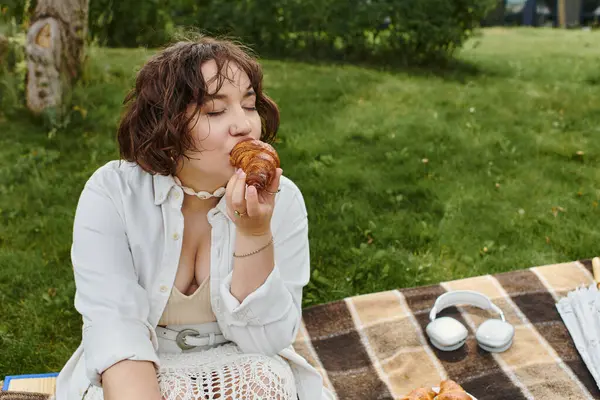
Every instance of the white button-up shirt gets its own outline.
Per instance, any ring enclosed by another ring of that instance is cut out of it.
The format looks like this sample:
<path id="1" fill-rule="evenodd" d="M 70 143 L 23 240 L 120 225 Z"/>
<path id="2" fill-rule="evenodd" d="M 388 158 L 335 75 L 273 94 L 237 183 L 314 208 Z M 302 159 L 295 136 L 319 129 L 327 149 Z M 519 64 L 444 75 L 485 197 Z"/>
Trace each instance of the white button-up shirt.
<path id="1" fill-rule="evenodd" d="M 100 385 L 100 376 L 108 368 L 121 360 L 145 360 L 160 365 L 155 329 L 166 305 L 173 286 L 181 252 L 184 221 L 182 212 L 183 192 L 171 176 L 152 175 L 142 170 L 137 164 L 121 161 L 112 161 L 96 171 L 86 184 L 80 197 L 75 217 L 71 252 L 76 286 L 75 307 L 83 317 L 82 343 L 62 370 L 57 381 L 57 400 L 79 399 L 90 384 Z M 282 176 L 271 223 L 274 240 L 275 267 L 263 284 L 240 303 L 230 292 L 236 227 L 227 215 L 225 197 L 206 215 L 212 227 L 211 237 L 210 272 L 211 304 L 224 337 L 235 343 L 245 352 L 272 355 L 278 354 L 289 361 L 295 378 L 300 400 L 331 398 L 329 392 L 323 388 L 321 375 L 290 347 L 300 326 L 302 289 L 308 283 L 310 274 L 307 212 L 301 192 L 292 181 Z"/>

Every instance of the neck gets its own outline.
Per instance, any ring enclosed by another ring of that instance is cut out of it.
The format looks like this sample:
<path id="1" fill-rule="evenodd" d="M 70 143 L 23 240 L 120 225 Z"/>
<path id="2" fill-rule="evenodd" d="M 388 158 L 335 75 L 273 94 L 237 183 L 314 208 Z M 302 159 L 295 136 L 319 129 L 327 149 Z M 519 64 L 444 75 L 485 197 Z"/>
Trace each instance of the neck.
<path id="1" fill-rule="evenodd" d="M 214 193 L 210 191 L 203 190 L 202 193 L 194 193 L 190 187 L 180 183 L 183 187 L 184 197 L 182 206 L 184 211 L 199 212 L 206 213 L 212 208 L 216 207 L 221 198 L 224 191 L 223 187 L 218 188 L 218 192 Z M 211 194 L 214 194 L 218 196 L 207 197 Z"/>
<path id="2" fill-rule="evenodd" d="M 221 198 L 212 198 L 204 200 L 198 199 L 197 197 L 188 195 L 185 195 L 182 206 L 182 211 L 184 212 L 199 213 L 206 214 L 217 205 Z"/>
<path id="3" fill-rule="evenodd" d="M 225 186 L 225 184 L 200 177 L 196 174 L 191 174 L 183 169 L 176 175 L 182 185 L 196 192 L 205 191 L 210 193 L 214 193 L 218 189 Z M 201 199 L 193 195 L 186 194 L 184 193 L 183 207 L 184 211 L 199 212 L 207 212 L 218 204 L 221 198 L 213 197 L 206 199 Z"/>

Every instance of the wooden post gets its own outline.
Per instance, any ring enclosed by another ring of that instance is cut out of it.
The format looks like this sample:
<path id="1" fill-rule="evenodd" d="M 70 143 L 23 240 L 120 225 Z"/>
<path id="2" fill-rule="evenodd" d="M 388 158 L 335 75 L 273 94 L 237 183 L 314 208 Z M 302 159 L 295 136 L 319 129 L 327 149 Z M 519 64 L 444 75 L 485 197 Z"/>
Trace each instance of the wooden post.
<path id="1" fill-rule="evenodd" d="M 35 113 L 39 113 L 50 106 L 60 108 L 75 82 L 80 76 L 84 53 L 85 40 L 87 36 L 88 0 L 39 0 L 37 4 L 27 36 L 26 50 L 28 71 L 26 95 L 28 108 Z"/>
<path id="2" fill-rule="evenodd" d="M 566 20 L 566 0 L 558 0 L 558 8 L 557 13 L 558 15 L 559 27 L 564 28 L 566 28 L 567 25 Z"/>

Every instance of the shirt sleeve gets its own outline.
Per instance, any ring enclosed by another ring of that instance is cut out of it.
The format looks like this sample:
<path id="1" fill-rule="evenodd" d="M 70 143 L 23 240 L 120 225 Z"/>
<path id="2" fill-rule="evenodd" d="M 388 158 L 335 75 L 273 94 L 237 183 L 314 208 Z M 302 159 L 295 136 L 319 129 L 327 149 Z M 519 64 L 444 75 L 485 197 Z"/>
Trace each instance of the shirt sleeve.
<path id="1" fill-rule="evenodd" d="M 82 338 L 87 376 L 93 384 L 100 386 L 102 373 L 116 363 L 125 360 L 138 360 L 151 361 L 158 367 L 157 349 L 158 345 L 154 328 L 148 323 L 149 301 L 147 291 L 139 285 L 135 271 L 122 216 L 119 212 L 119 199 L 118 188 L 110 190 L 109 186 L 118 186 L 114 181 L 118 180 L 117 171 L 105 171 L 99 170 L 88 181 L 80 197 L 75 217 L 71 253 L 76 287 L 75 307 L 82 316 L 84 322 Z"/>
<path id="2" fill-rule="evenodd" d="M 296 192 L 288 206 L 279 209 L 281 223 L 274 230 L 274 244 L 275 266 L 263 284 L 250 294 L 240 303 L 231 293 L 232 272 L 225 278 L 220 288 L 220 292 L 232 338 L 243 351 L 271 355 L 276 354 L 293 343 L 300 325 L 303 287 L 308 283 L 310 275 L 310 256 L 308 236 L 308 222 L 305 204 L 300 192 L 296 187 Z"/>

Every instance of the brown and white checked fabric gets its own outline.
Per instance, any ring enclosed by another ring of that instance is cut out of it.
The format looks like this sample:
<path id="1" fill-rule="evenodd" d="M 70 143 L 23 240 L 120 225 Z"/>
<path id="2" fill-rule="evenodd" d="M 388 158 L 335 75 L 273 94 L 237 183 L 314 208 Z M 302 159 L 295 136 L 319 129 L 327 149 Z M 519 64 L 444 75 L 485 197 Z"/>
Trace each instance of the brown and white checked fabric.
<path id="1" fill-rule="evenodd" d="M 354 297 L 304 310 L 302 326 L 294 346 L 324 377 L 325 384 L 342 400 L 398 399 L 416 387 L 437 385 L 442 379 L 451 378 L 480 400 L 506 400 L 535 399 L 553 400 L 582 399 L 600 399 L 600 392 L 578 353 L 555 307 L 558 299 L 577 287 L 592 283 L 591 264 L 588 260 L 447 282 L 430 286 L 389 291 Z M 470 307 L 450 308 L 439 315 L 451 315 L 470 328 L 471 335 L 462 349 L 452 352 L 442 352 L 430 346 L 424 334 L 430 309 L 437 297 L 446 291 L 463 289 L 476 290 L 488 295 L 504 312 L 507 318 L 515 327 L 516 332 L 513 346 L 505 353 L 491 354 L 479 349 L 474 338 L 475 328 L 488 317 L 495 317 L 485 311 Z M 1 397 L 9 394 L 0 392 L 0 398 L 9 400 L 26 399 L 44 400 L 48 395 L 35 397 Z"/>
<path id="2" fill-rule="evenodd" d="M 558 299 L 577 287 L 593 282 L 590 261 L 581 261 L 453 281 L 430 286 L 389 291 L 348 298 L 340 301 L 305 309 L 303 316 L 303 325 L 294 347 L 322 373 L 325 383 L 342 400 L 397 399 L 420 386 L 437 386 L 442 379 L 452 378 L 479 400 L 561 399 L 600 399 L 600 391 L 579 355 L 555 306 Z M 513 345 L 506 353 L 490 354 L 480 349 L 474 337 L 475 328 L 487 318 L 496 317 L 486 311 L 471 307 L 450 308 L 441 313 L 458 319 L 469 328 L 470 335 L 464 348 L 453 352 L 441 352 L 430 345 L 424 333 L 429 320 L 429 311 L 438 296 L 447 291 L 464 289 L 480 291 L 488 296 L 503 310 L 508 321 L 515 326 L 515 337 Z"/>
<path id="3" fill-rule="evenodd" d="M 35 393 L 19 392 L 14 392 L 10 391 L 8 392 L 0 391 L 0 400 L 47 400 L 50 396 L 46 394 Z"/>

